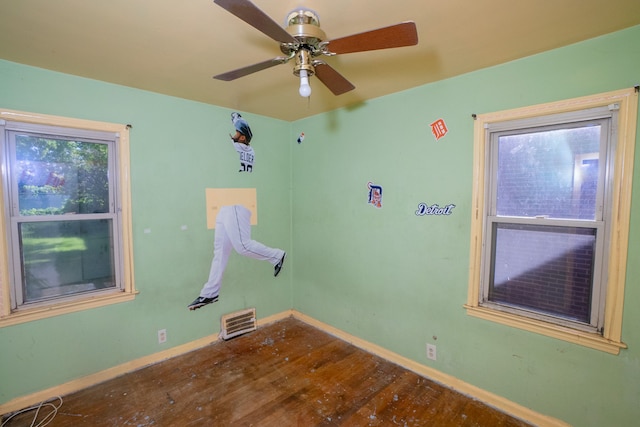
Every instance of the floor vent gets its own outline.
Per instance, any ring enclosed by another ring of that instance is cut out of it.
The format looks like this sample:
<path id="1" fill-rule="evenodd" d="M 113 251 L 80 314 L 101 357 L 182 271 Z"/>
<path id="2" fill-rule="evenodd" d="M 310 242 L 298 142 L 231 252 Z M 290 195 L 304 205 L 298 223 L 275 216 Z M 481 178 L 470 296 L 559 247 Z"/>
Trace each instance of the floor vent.
<path id="1" fill-rule="evenodd" d="M 248 309 L 228 314 L 222 316 L 221 321 L 221 330 L 220 337 L 225 340 L 253 331 L 257 329 L 256 316 L 255 308 Z"/>

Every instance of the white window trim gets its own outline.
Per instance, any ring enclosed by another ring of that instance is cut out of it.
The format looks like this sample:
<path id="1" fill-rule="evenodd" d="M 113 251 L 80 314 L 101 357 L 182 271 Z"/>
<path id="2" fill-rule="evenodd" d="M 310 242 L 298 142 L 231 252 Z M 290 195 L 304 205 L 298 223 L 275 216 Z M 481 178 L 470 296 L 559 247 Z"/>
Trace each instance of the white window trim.
<path id="1" fill-rule="evenodd" d="M 634 87 L 590 96 L 497 112 L 477 115 L 474 128 L 473 178 L 470 259 L 468 297 L 465 307 L 469 315 L 548 336 L 617 355 L 621 348 L 627 348 L 622 341 L 622 320 L 631 205 L 631 199 L 638 106 L 638 92 Z M 486 128 L 492 124 L 509 120 L 517 120 L 547 115 L 564 113 L 604 106 L 618 103 L 618 138 L 615 155 L 611 215 L 611 234 L 608 253 L 608 275 L 605 308 L 605 322 L 602 335 L 493 309 L 480 305 L 483 243 L 485 202 L 485 165 L 488 145 Z"/>
<path id="2" fill-rule="evenodd" d="M 129 136 L 129 125 L 118 124 L 31 113 L 0 108 L 0 120 L 13 122 L 62 127 L 117 133 L 119 137 L 118 158 L 121 217 L 123 276 L 123 289 L 116 292 L 99 294 L 84 297 L 79 296 L 71 301 L 65 300 L 45 305 L 39 305 L 30 309 L 11 310 L 11 290 L 9 270 L 9 252 L 7 237 L 9 230 L 6 221 L 3 188 L 0 184 L 0 245 L 0 327 L 9 326 L 59 315 L 132 300 L 137 293 L 134 281 L 130 181 Z M 7 179 L 6 172 L 6 167 L 2 164 L 2 173 L 0 177 L 3 181 Z"/>

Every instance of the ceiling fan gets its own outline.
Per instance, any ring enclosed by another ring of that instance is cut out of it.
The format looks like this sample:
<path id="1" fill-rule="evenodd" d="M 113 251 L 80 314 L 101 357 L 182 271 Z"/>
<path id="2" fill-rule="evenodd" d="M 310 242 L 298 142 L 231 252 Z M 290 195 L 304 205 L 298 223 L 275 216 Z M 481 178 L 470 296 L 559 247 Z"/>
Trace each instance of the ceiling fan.
<path id="1" fill-rule="evenodd" d="M 325 33 L 321 30 L 318 15 L 310 9 L 300 8 L 289 13 L 286 19 L 287 28 L 283 28 L 262 11 L 249 0 L 214 0 L 215 3 L 279 43 L 281 51 L 284 55 L 214 76 L 218 80 L 231 81 L 268 68 L 295 60 L 293 74 L 300 78 L 300 96 L 307 97 L 311 94 L 308 78 L 314 75 L 336 96 L 354 90 L 355 86 L 333 68 L 318 57 L 383 49 L 416 45 L 418 40 L 415 22 L 410 21 L 327 41 Z"/>

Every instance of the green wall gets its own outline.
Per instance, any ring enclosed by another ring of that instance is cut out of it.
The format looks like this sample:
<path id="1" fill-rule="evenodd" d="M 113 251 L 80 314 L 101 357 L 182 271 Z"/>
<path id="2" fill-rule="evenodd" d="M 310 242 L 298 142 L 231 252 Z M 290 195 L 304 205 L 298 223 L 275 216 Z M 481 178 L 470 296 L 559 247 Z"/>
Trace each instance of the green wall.
<path id="1" fill-rule="evenodd" d="M 135 282 L 140 294 L 133 301 L 0 329 L 0 403 L 44 389 L 219 332 L 220 315 L 247 307 L 256 307 L 259 317 L 265 317 L 291 308 L 291 270 L 286 267 L 276 279 L 270 264 L 231 255 L 219 303 L 192 313 L 186 307 L 198 294 L 208 275 L 213 249 L 214 231 L 206 228 L 205 188 L 257 188 L 258 224 L 253 227 L 252 238 L 289 251 L 291 244 L 291 227 L 289 123 L 243 113 L 254 133 L 252 144 L 256 152 L 256 165 L 253 174 L 238 174 L 239 160 L 227 134 L 232 133 L 231 110 L 34 68 L 0 60 L 0 107 L 9 109 L 132 125 L 130 142 Z M 167 344 L 157 344 L 157 330 L 167 328 Z"/>
<path id="2" fill-rule="evenodd" d="M 293 245 L 295 250 L 294 307 L 307 315 L 513 401 L 576 426 L 635 426 L 640 418 L 640 357 L 639 316 L 635 306 L 640 297 L 637 278 L 640 274 L 640 174 L 635 173 L 623 337 L 629 348 L 616 356 L 467 316 L 463 306 L 467 299 L 472 180 L 473 113 L 485 113 L 631 87 L 640 83 L 640 26 L 607 36 L 366 102 L 353 108 L 331 112 L 292 123 L 292 135 L 305 132 L 305 141 L 293 149 Z M 415 216 L 420 203 L 456 206 L 450 216 Z M 377 209 L 367 203 L 367 182 L 383 186 L 383 208 Z M 432 136 L 430 124 L 442 117 L 450 132 L 438 141 Z M 437 362 L 426 358 L 425 343 L 437 344 Z M 640 148 L 636 152 L 636 171 L 640 166 Z"/>
<path id="3" fill-rule="evenodd" d="M 640 338 L 636 329 L 640 316 L 633 304 L 640 296 L 636 278 L 640 275 L 640 207 L 633 203 L 623 336 L 629 347 L 616 356 L 466 316 L 463 306 L 467 297 L 472 174 L 473 113 L 484 113 L 630 87 L 640 83 L 640 26 L 607 36 L 291 123 L 246 114 L 255 135 L 256 169 L 252 175 L 236 173 L 235 153 L 229 144 L 230 110 L 33 68 L 0 60 L 0 107 L 103 121 L 132 124 L 131 153 L 135 275 L 140 294 L 135 301 L 0 329 L 0 403 L 218 332 L 220 314 L 255 305 L 261 318 L 292 308 L 354 335 L 525 406 L 577 426 L 630 426 L 640 419 Z M 205 229 L 204 189 L 215 187 L 256 187 L 258 192 L 259 224 L 254 229 L 254 238 L 287 250 L 290 256 L 281 276 L 274 280 L 269 265 L 232 256 L 219 303 L 192 313 L 184 307 L 196 296 L 208 272 L 214 231 Z M 449 216 L 416 216 L 414 212 L 420 203 L 457 205 Z M 383 185 L 383 209 L 367 205 L 367 182 Z M 429 124 L 442 117 L 450 132 L 437 142 L 432 135 Z M 425 343 L 437 344 L 438 361 L 426 359 Z M 640 173 L 634 176 L 633 202 L 640 200 Z M 156 330 L 168 330 L 168 344 L 157 345 Z M 300 131 L 307 136 L 301 144 L 294 142 Z"/>

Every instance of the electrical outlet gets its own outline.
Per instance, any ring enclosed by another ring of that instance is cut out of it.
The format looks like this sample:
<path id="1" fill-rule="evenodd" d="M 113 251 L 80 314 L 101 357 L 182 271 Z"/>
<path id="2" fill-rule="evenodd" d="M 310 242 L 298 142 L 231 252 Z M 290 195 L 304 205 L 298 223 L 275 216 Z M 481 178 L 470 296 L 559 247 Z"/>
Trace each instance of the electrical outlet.
<path id="1" fill-rule="evenodd" d="M 437 358 L 436 345 L 432 344 L 426 344 L 426 352 L 427 358 L 435 361 Z"/>
<path id="2" fill-rule="evenodd" d="M 160 329 L 162 330 L 158 330 L 157 334 L 158 338 L 158 343 L 161 344 L 166 342 L 167 340 L 167 333 L 166 329 Z"/>

